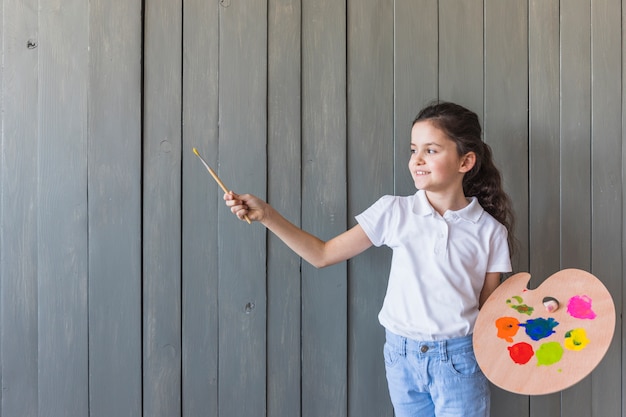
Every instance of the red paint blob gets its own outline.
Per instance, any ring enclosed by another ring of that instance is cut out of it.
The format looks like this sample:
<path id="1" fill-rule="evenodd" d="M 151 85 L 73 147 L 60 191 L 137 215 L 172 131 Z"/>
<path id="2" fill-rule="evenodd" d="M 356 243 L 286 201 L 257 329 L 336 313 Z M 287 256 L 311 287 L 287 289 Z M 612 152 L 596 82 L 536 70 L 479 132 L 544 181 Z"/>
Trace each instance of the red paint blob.
<path id="1" fill-rule="evenodd" d="M 521 342 L 508 347 L 510 357 L 515 363 L 520 364 L 527 364 L 534 354 L 533 348 L 529 343 Z"/>

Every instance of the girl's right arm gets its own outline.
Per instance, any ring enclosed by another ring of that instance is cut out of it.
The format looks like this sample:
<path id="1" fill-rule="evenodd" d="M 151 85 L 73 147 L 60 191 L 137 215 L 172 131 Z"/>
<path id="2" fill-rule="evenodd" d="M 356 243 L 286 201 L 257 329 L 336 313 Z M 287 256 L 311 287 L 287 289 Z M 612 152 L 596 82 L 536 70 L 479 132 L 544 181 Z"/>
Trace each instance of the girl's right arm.
<path id="1" fill-rule="evenodd" d="M 315 267 L 320 268 L 344 261 L 364 251 L 373 245 L 359 224 L 347 231 L 326 242 L 292 224 L 271 206 L 262 200 L 250 194 L 238 195 L 232 192 L 224 194 L 224 199 L 231 210 L 238 218 L 243 219 L 246 214 L 251 221 L 259 221 L 278 237 L 289 247 L 301 257 Z"/>

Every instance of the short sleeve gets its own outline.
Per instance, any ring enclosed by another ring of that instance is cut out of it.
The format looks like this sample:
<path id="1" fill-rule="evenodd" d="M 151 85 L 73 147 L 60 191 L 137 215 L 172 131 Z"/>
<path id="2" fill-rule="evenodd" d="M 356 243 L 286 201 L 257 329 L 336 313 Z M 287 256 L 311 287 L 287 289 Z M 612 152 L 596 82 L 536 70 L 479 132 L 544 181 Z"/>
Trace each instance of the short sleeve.
<path id="1" fill-rule="evenodd" d="M 386 239 L 389 228 L 389 223 L 393 216 L 393 209 L 395 205 L 396 198 L 393 196 L 387 195 L 382 197 L 371 206 L 363 212 L 355 217 L 355 218 L 375 247 L 381 246 L 385 244 Z"/>
<path id="2" fill-rule="evenodd" d="M 499 272 L 506 273 L 512 271 L 509 248 L 508 245 L 508 234 L 506 229 L 503 225 L 499 225 L 492 237 L 490 244 L 490 252 L 489 261 L 487 267 L 487 272 Z"/>

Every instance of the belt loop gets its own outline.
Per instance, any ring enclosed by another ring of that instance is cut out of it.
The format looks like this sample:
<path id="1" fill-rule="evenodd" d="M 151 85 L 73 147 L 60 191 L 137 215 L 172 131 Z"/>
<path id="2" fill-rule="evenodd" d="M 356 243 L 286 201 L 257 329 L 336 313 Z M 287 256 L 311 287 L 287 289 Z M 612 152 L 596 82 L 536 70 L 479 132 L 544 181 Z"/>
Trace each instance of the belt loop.
<path id="1" fill-rule="evenodd" d="M 442 340 L 439 345 L 440 346 L 440 350 L 441 360 L 444 362 L 448 360 L 447 349 L 447 342 L 446 340 Z"/>
<path id="2" fill-rule="evenodd" d="M 405 357 L 407 356 L 407 346 L 408 340 L 406 337 L 402 337 L 402 341 L 401 352 L 402 356 Z"/>

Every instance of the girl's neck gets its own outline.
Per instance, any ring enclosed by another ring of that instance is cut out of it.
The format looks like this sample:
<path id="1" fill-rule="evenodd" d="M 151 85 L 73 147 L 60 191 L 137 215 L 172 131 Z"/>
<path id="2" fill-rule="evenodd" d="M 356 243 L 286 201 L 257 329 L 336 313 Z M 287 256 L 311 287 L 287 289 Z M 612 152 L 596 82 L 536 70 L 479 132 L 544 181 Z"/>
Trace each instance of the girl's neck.
<path id="1" fill-rule="evenodd" d="M 461 192 L 453 193 L 435 193 L 426 191 L 427 198 L 433 208 L 442 216 L 448 211 L 457 211 L 462 209 L 468 205 L 469 203 L 461 189 Z"/>

